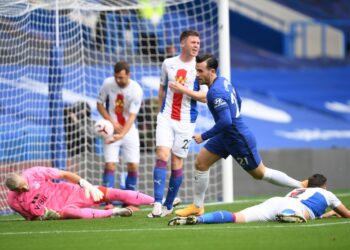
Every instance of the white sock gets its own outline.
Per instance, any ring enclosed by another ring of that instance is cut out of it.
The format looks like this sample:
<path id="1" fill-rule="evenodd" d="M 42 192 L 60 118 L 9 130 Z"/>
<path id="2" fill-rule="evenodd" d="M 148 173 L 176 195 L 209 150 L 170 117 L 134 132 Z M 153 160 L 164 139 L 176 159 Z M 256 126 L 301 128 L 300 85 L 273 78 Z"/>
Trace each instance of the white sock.
<path id="1" fill-rule="evenodd" d="M 204 205 L 205 193 L 208 187 L 209 183 L 209 170 L 207 171 L 203 171 L 195 170 L 195 177 L 194 186 L 195 190 L 194 199 L 194 205 L 196 205 L 198 207 L 203 207 Z"/>
<path id="2" fill-rule="evenodd" d="M 283 172 L 276 170 L 268 168 L 267 167 L 263 178 L 263 180 L 264 180 L 270 183 L 280 186 L 295 188 L 297 188 L 302 187 L 302 186 L 301 182 L 290 177 L 286 174 Z"/>

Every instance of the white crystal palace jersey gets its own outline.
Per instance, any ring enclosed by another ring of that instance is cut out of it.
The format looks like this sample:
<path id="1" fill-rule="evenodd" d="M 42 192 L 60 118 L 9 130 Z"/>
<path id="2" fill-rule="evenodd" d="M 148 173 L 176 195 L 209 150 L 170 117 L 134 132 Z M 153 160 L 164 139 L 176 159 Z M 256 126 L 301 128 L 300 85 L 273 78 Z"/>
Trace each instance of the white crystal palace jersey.
<path id="1" fill-rule="evenodd" d="M 178 121 L 195 122 L 197 117 L 197 112 L 196 101 L 190 97 L 181 93 L 174 93 L 168 86 L 170 82 L 176 82 L 182 84 L 188 88 L 193 90 L 197 92 L 200 88 L 198 81 L 196 81 L 196 71 L 195 67 L 196 63 L 195 58 L 190 62 L 185 62 L 181 61 L 179 56 L 174 56 L 176 57 L 169 58 L 164 61 L 162 65 L 161 74 L 160 84 L 165 86 L 165 97 L 162 104 L 161 111 L 163 114 L 172 119 Z"/>
<path id="2" fill-rule="evenodd" d="M 102 104 L 106 104 L 106 108 L 108 112 L 111 116 L 114 121 L 118 121 L 119 124 L 124 125 L 130 114 L 131 113 L 138 114 L 142 101 L 143 93 L 142 89 L 139 84 L 135 81 L 130 79 L 128 85 L 124 88 L 119 87 L 115 81 L 115 77 L 110 77 L 105 79 L 99 93 L 98 102 Z"/>
<path id="3" fill-rule="evenodd" d="M 303 188 L 295 189 L 286 195 L 288 197 L 296 198 L 297 199 L 312 211 L 313 215 L 318 218 L 324 213 L 325 213 L 327 207 L 331 207 L 333 209 L 341 204 L 341 202 L 333 193 L 322 188 L 314 187 L 316 188 Z M 309 215 L 312 217 L 312 214 Z"/>

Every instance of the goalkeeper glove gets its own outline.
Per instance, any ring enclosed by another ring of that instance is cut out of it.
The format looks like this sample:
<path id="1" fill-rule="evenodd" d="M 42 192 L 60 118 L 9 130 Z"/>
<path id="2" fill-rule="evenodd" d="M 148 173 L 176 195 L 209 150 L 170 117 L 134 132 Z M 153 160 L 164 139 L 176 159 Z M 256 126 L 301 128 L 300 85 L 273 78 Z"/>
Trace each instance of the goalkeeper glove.
<path id="1" fill-rule="evenodd" d="M 55 220 L 60 219 L 60 214 L 54 210 L 49 209 L 45 207 L 44 210 L 44 215 L 40 217 L 40 220 Z"/>
<path id="2" fill-rule="evenodd" d="M 85 192 L 85 196 L 88 200 L 90 198 L 90 194 L 95 202 L 100 201 L 103 197 L 104 196 L 103 192 L 98 189 L 98 188 L 94 186 L 84 179 L 80 179 L 79 184 L 84 190 Z"/>

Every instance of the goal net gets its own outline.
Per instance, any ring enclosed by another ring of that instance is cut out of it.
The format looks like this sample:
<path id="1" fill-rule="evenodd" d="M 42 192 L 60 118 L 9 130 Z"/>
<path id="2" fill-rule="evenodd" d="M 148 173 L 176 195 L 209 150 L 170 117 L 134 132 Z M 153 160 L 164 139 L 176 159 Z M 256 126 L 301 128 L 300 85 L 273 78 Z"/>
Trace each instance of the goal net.
<path id="1" fill-rule="evenodd" d="M 73 171 L 96 185 L 102 184 L 102 177 L 104 163 L 101 140 L 93 134 L 93 123 L 100 118 L 96 108 L 96 103 L 98 92 L 105 77 L 113 76 L 113 65 L 120 60 L 125 60 L 131 64 L 131 77 L 141 85 L 144 91 L 144 100 L 138 119 L 141 144 L 141 158 L 139 173 L 138 189 L 142 192 L 153 195 L 153 168 L 155 160 L 155 130 L 158 93 L 161 63 L 166 58 L 180 52 L 179 36 L 183 30 L 190 29 L 199 31 L 201 36 L 201 52 L 208 52 L 219 56 L 218 33 L 218 7 L 215 1 L 197 0 L 193 1 L 97 0 L 1 0 L 0 5 L 0 181 L 0 212 L 5 213 L 10 211 L 6 202 L 7 190 L 4 184 L 4 177 L 11 172 L 20 172 L 32 166 L 47 166 Z M 184 180 L 179 195 L 185 202 L 191 202 L 193 195 L 193 174 L 195 157 L 201 147 L 192 142 L 190 153 L 184 164 Z M 211 170 L 211 183 L 206 196 L 207 201 L 215 202 L 222 200 L 221 168 L 216 167 Z M 199 117 L 196 130 L 200 132 L 209 128 L 214 124 L 205 104 L 199 104 Z M 116 188 L 122 184 L 126 169 L 122 158 L 116 173 Z"/>

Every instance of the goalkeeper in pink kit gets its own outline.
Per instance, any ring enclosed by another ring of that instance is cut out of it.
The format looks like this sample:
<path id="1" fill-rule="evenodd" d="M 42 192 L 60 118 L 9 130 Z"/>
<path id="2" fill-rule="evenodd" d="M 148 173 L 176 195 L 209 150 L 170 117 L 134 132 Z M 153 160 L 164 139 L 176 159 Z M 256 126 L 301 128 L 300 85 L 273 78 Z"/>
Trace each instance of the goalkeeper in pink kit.
<path id="1" fill-rule="evenodd" d="M 26 220 L 34 220 L 39 219 L 43 220 L 54 219 L 83 219 L 102 218 L 114 216 L 131 216 L 133 211 L 128 208 L 116 208 L 105 210 L 96 209 L 91 207 L 96 206 L 101 202 L 118 201 L 130 204 L 137 205 L 150 205 L 154 202 L 154 198 L 136 191 L 110 188 L 94 186 L 74 173 L 53 168 L 43 167 L 33 167 L 24 171 L 21 175 L 15 174 L 9 174 L 6 178 L 5 184 L 10 190 L 8 194 L 8 203 L 11 208 L 23 216 Z M 52 180 L 59 180 L 65 179 L 71 182 L 55 182 Z"/>

